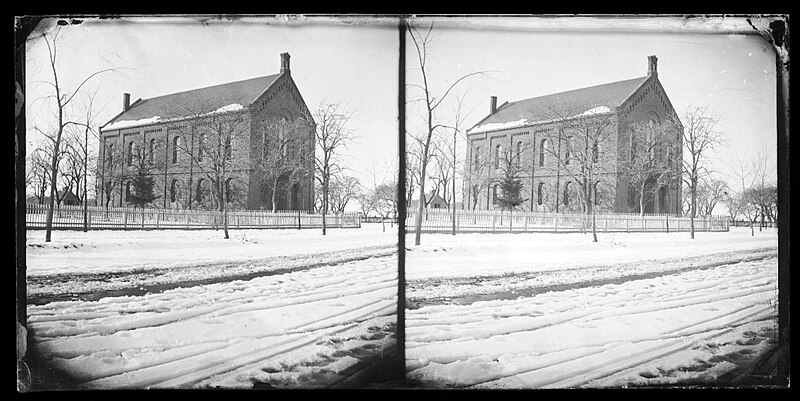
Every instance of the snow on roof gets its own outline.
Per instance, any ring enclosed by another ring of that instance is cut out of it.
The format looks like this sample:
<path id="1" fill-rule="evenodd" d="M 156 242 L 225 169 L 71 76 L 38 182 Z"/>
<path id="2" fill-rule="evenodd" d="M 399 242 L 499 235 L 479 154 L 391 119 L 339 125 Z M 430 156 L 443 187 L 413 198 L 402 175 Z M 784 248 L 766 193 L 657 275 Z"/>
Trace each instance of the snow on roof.
<path id="1" fill-rule="evenodd" d="M 493 114 L 489 116 L 469 130 L 470 133 L 479 133 L 557 121 L 565 119 L 613 112 L 619 106 L 651 77 L 642 77 L 583 88 L 552 94 L 511 102 L 501 107 Z"/>
<path id="2" fill-rule="evenodd" d="M 159 116 L 153 116 L 153 117 L 137 120 L 133 120 L 117 121 L 102 128 L 105 130 L 110 130 L 121 129 L 144 125 L 152 124 L 160 122 L 162 123 L 178 121 L 185 119 L 186 118 L 163 118 Z M 214 111 L 202 114 L 201 116 L 241 110 L 244 108 L 241 104 L 235 103 L 221 107 Z"/>
<path id="3" fill-rule="evenodd" d="M 166 121 L 175 121 L 185 118 L 180 115 L 180 107 L 188 102 L 201 103 L 204 110 L 215 110 L 207 114 L 240 110 L 250 105 L 279 78 L 281 74 L 260 77 L 181 92 L 140 100 L 132 104 L 130 108 L 101 127 L 102 130 L 120 129 Z"/>

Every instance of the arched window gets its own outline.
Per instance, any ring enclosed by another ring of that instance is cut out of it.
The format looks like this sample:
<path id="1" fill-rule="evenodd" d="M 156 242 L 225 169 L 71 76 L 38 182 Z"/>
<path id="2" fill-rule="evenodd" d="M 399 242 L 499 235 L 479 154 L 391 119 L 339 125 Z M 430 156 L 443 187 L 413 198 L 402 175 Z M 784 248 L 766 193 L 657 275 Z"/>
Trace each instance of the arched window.
<path id="1" fill-rule="evenodd" d="M 131 182 L 127 182 L 125 188 L 125 200 L 126 202 L 129 201 L 131 194 Z"/>
<path id="2" fill-rule="evenodd" d="M 474 170 L 479 171 L 480 169 L 480 155 L 481 147 L 477 146 L 479 147 L 475 147 L 473 152 L 474 154 Z"/>
<path id="3" fill-rule="evenodd" d="M 495 203 L 496 203 L 497 199 L 498 187 L 500 185 L 496 184 L 493 186 L 492 193 L 492 202 Z"/>
<path id="4" fill-rule="evenodd" d="M 541 181 L 538 185 L 537 194 L 537 202 L 538 206 L 543 204 L 544 196 L 544 185 L 546 185 L 542 182 Z"/>
<path id="5" fill-rule="evenodd" d="M 226 202 L 231 203 L 229 202 L 233 202 L 235 194 L 234 193 L 234 187 L 232 184 L 232 178 L 228 178 L 230 179 L 227 179 L 225 184 L 226 198 Z"/>
<path id="6" fill-rule="evenodd" d="M 128 144 L 127 161 L 126 161 L 128 166 L 132 166 L 133 164 L 133 156 L 135 144 L 134 142 L 129 142 Z"/>
<path id="7" fill-rule="evenodd" d="M 502 146 L 499 144 L 498 143 L 495 147 L 495 162 L 494 164 L 495 168 L 499 168 L 500 164 L 500 159 L 502 151 Z"/>
<path id="8" fill-rule="evenodd" d="M 173 140 L 172 161 L 173 164 L 177 164 L 179 160 L 179 146 L 181 145 L 181 141 L 180 137 L 176 136 Z"/>
<path id="9" fill-rule="evenodd" d="M 206 134 L 202 133 L 199 135 L 198 142 L 198 162 L 202 162 L 205 152 L 205 135 Z"/>
<path id="10" fill-rule="evenodd" d="M 154 155 L 156 151 L 156 139 L 152 139 L 149 141 L 149 145 L 148 162 L 152 164 L 154 160 Z"/>
<path id="11" fill-rule="evenodd" d="M 668 201 L 667 196 L 668 196 L 667 187 L 663 186 L 659 188 L 659 212 L 663 213 L 667 213 L 668 211 L 667 205 Z"/>
<path id="12" fill-rule="evenodd" d="M 571 181 L 570 183 L 569 181 L 565 183 L 563 194 L 563 205 L 568 206 L 570 202 L 570 197 Z"/>
<path id="13" fill-rule="evenodd" d="M 178 181 L 179 180 L 173 179 L 170 186 L 170 201 L 174 203 L 176 201 L 177 195 L 177 185 Z"/>
<path id="14" fill-rule="evenodd" d="M 570 164 L 571 159 L 572 155 L 571 156 L 572 146 L 572 137 L 568 137 L 565 142 L 565 155 L 564 164 L 566 165 Z"/>
<path id="15" fill-rule="evenodd" d="M 546 158 L 546 154 L 547 146 L 548 146 L 547 139 L 542 139 L 540 143 L 539 160 L 539 166 L 544 166 Z"/>
<path id="16" fill-rule="evenodd" d="M 196 202 L 200 203 L 203 202 L 204 182 L 206 181 L 203 179 L 199 179 L 197 185 L 196 190 L 196 194 L 195 199 L 196 197 Z"/>

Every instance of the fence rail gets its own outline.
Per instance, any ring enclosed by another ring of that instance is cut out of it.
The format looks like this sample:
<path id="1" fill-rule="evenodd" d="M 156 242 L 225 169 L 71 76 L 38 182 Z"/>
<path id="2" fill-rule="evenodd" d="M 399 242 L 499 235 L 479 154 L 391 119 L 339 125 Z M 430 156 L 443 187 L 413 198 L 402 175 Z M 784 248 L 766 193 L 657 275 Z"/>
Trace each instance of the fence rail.
<path id="1" fill-rule="evenodd" d="M 457 211 L 455 215 L 456 232 L 486 232 L 490 233 L 513 232 L 574 232 L 591 231 L 592 219 L 590 215 L 570 213 L 522 212 L 478 211 Z M 598 232 L 673 232 L 690 230 L 690 218 L 663 214 L 604 214 L 595 214 L 595 227 Z M 441 210 L 427 210 L 423 213 L 421 232 L 453 232 L 453 211 Z M 729 231 L 729 222 L 726 216 L 711 215 L 694 218 L 695 231 Z M 414 232 L 417 211 L 409 211 L 406 215 L 406 232 Z"/>
<path id="2" fill-rule="evenodd" d="M 107 229 L 138 230 L 161 229 L 220 229 L 223 225 L 223 213 L 218 211 L 200 210 L 156 209 L 141 209 L 114 207 L 109 208 L 90 206 L 87 210 L 87 228 L 92 230 Z M 322 227 L 322 215 L 299 211 L 282 211 L 274 213 L 270 211 L 237 211 L 228 211 L 228 229 L 273 229 L 287 228 L 302 229 Z M 84 225 L 83 206 L 62 206 L 54 209 L 52 229 L 82 229 Z M 330 228 L 361 228 L 361 223 L 357 212 L 347 212 L 326 215 L 326 226 Z M 35 204 L 26 204 L 26 225 L 28 229 L 44 229 L 46 224 L 47 205 Z"/>

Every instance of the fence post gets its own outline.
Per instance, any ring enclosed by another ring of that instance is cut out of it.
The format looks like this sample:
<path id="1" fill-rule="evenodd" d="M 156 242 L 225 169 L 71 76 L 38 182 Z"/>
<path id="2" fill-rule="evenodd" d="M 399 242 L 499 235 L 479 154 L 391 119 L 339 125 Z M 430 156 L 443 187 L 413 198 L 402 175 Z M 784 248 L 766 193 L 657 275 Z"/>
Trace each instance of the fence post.
<path id="1" fill-rule="evenodd" d="M 123 213 L 123 229 L 126 230 L 127 230 L 127 216 L 128 218 L 127 210 L 124 210 Z"/>
<path id="2" fill-rule="evenodd" d="M 492 215 L 492 230 L 493 234 L 495 232 L 496 220 L 496 216 L 494 215 Z"/>
<path id="3" fill-rule="evenodd" d="M 188 213 L 186 213 L 186 228 L 189 229 L 190 217 Z"/>
<path id="4" fill-rule="evenodd" d="M 555 214 L 555 218 L 554 231 L 556 231 L 557 233 L 558 227 L 558 221 L 559 215 L 557 214 Z"/>
<path id="5" fill-rule="evenodd" d="M 87 228 L 91 229 L 91 219 L 92 213 L 90 212 L 91 213 L 87 213 Z"/>

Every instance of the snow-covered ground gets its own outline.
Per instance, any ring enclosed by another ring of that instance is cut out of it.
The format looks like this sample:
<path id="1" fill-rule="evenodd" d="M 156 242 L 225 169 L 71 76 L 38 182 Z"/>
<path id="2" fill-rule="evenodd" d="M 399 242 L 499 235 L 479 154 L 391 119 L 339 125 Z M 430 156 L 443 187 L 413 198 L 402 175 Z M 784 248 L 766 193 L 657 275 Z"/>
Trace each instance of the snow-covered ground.
<path id="1" fill-rule="evenodd" d="M 658 234 L 603 233 L 595 244 L 584 234 L 482 234 L 468 235 L 424 234 L 421 247 L 408 246 L 406 257 L 407 297 L 410 306 L 406 313 L 406 353 L 408 378 L 425 386 L 525 388 L 548 387 L 560 388 L 653 385 L 692 382 L 714 383 L 717 378 L 764 351 L 773 343 L 777 314 L 777 235 L 774 229 L 750 236 L 749 229 L 733 229 L 728 233 L 697 233 L 694 241 L 686 233 Z"/>
<path id="2" fill-rule="evenodd" d="M 106 290 L 101 280 L 82 280 L 86 278 L 107 277 L 124 295 L 132 275 L 147 286 L 147 277 L 161 277 L 154 273 L 178 271 L 182 274 L 169 276 L 175 286 L 135 295 L 106 296 L 94 301 L 74 300 L 42 303 L 28 306 L 31 347 L 45 363 L 61 371 L 86 388 L 208 387 L 243 388 L 266 386 L 312 387 L 341 384 L 359 371 L 359 365 L 395 351 L 397 275 L 396 231 L 382 232 L 380 225 L 367 225 L 361 229 L 335 229 L 323 238 L 318 230 L 265 230 L 231 231 L 232 238 L 224 241 L 220 232 L 207 231 L 93 232 L 53 232 L 54 242 L 45 245 L 38 232 L 29 232 L 28 263 L 29 281 L 37 282 L 38 296 L 43 297 L 72 286 L 88 292 Z M 228 272 L 239 272 L 230 266 L 244 265 L 243 271 L 273 272 L 283 259 L 295 261 L 295 267 L 253 278 L 225 280 L 214 273 L 214 266 L 228 266 Z M 41 279 L 53 276 L 75 277 L 75 281 L 61 280 L 53 287 Z M 209 283 L 180 283 L 183 276 L 197 280 L 213 278 Z M 318 256 L 324 261 L 303 269 Z"/>

